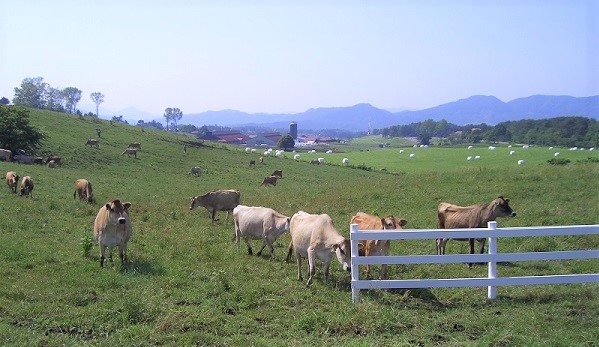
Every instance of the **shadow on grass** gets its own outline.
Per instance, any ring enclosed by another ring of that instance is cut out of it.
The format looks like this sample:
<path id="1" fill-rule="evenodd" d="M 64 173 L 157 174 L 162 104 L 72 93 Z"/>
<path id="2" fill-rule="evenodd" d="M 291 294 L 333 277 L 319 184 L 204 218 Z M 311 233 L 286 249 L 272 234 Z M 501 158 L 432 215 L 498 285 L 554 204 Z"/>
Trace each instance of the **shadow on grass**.
<path id="1" fill-rule="evenodd" d="M 156 276 L 165 274 L 164 268 L 152 262 L 147 261 L 143 259 L 133 259 L 135 260 L 130 260 L 123 265 L 120 265 L 120 272 L 129 274 L 138 275 L 143 275 Z"/>

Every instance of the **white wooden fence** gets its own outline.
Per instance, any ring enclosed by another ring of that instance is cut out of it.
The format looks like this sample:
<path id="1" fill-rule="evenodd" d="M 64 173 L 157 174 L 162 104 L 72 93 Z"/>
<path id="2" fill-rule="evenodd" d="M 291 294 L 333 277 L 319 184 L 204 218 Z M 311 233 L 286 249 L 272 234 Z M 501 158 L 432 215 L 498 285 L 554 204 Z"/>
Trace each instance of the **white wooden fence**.
<path id="1" fill-rule="evenodd" d="M 497 228 L 496 222 L 488 222 L 488 228 L 470 229 L 443 229 L 390 231 L 380 230 L 364 232 L 358 229 L 358 224 L 350 224 L 351 254 L 351 276 L 352 298 L 355 304 L 359 302 L 359 293 L 360 289 L 420 288 L 478 287 L 488 286 L 488 298 L 493 300 L 496 296 L 496 286 L 530 285 L 599 282 L 599 273 L 538 276 L 504 277 L 497 277 L 497 262 L 578 259 L 599 259 L 599 250 L 557 251 L 549 252 L 511 253 L 497 253 L 497 238 L 516 237 L 578 235 L 599 235 L 599 225 L 558 226 Z M 410 240 L 429 239 L 433 240 L 438 238 L 488 238 L 488 254 L 417 255 L 399 256 L 358 256 L 358 240 Z M 488 262 L 488 276 L 484 278 L 422 279 L 388 280 L 359 280 L 359 265 L 392 264 L 475 263 Z"/>

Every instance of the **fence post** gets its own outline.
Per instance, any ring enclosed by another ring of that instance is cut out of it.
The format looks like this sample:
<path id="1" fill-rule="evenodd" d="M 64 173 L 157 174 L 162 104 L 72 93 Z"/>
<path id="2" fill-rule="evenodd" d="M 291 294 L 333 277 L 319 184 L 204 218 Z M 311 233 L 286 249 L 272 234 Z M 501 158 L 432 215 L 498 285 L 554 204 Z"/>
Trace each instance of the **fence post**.
<path id="1" fill-rule="evenodd" d="M 359 256 L 358 244 L 358 240 L 354 238 L 350 234 L 351 244 L 351 277 L 352 299 L 355 305 L 359 303 L 359 289 L 355 287 L 355 281 L 359 281 L 359 269 L 358 265 L 354 263 L 354 259 Z M 350 233 L 352 233 L 358 232 L 358 224 L 350 224 Z"/>
<path id="2" fill-rule="evenodd" d="M 495 261 L 488 261 L 488 278 L 493 279 L 497 278 L 497 265 Z M 497 237 L 488 237 L 488 254 L 497 254 Z M 496 287 L 491 285 L 488 288 L 488 299 L 496 299 Z M 495 231 L 497 228 L 497 222 L 493 221 L 488 222 L 488 227 L 491 231 Z"/>

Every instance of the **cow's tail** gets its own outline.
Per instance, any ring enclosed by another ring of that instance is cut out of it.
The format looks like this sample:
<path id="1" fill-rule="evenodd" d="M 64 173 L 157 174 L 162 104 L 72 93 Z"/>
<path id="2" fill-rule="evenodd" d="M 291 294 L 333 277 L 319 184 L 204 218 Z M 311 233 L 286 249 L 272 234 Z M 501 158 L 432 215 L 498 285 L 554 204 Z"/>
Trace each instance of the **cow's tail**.
<path id="1" fill-rule="evenodd" d="M 288 253 L 285 260 L 287 264 L 288 263 L 292 260 L 291 259 L 293 251 L 293 240 L 291 240 L 289 245 L 288 248 Z"/>

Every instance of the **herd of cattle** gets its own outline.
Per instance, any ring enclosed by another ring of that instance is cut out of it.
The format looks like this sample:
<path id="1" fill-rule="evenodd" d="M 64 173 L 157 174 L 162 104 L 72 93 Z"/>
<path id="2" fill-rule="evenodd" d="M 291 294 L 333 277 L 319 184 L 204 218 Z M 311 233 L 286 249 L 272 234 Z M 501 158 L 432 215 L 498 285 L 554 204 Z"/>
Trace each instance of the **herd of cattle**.
<path id="1" fill-rule="evenodd" d="M 308 278 L 306 286 L 311 286 L 315 272 L 316 258 L 322 262 L 325 282 L 327 281 L 331 260 L 334 254 L 344 270 L 350 271 L 351 265 L 350 240 L 342 236 L 336 228 L 331 217 L 326 214 L 315 215 L 300 211 L 289 217 L 267 207 L 246 206 L 240 204 L 241 195 L 239 190 L 214 190 L 203 195 L 191 197 L 190 210 L 200 206 L 207 209 L 210 217 L 214 223 L 217 211 L 227 211 L 226 222 L 232 212 L 235 229 L 234 239 L 238 246 L 242 238 L 247 246 L 248 254 L 253 255 L 253 250 L 249 240 L 262 240 L 262 246 L 258 255 L 268 246 L 271 258 L 275 258 L 273 244 L 283 233 L 288 232 L 291 238 L 286 259 L 288 263 L 295 251 L 297 263 L 297 279 L 302 281 L 302 259 L 308 259 Z M 499 217 L 513 217 L 517 215 L 509 205 L 509 199 L 500 196 L 488 203 L 464 207 L 448 203 L 439 204 L 437 212 L 439 229 L 469 228 L 479 228 L 486 227 L 487 223 Z M 383 218 L 358 211 L 350 220 L 350 224 L 358 224 L 359 230 L 400 230 L 407 224 L 406 220 L 390 215 Z M 379 256 L 388 255 L 390 240 L 361 240 L 358 251 L 360 256 Z M 449 239 L 436 239 L 437 255 L 445 254 L 445 245 Z M 381 265 L 381 278 L 387 279 L 387 265 Z M 474 254 L 474 239 L 455 239 L 469 241 L 470 253 Z M 477 239 L 480 246 L 479 252 L 483 253 L 484 239 Z M 366 266 L 366 276 L 371 277 L 371 268 Z"/>
<path id="2" fill-rule="evenodd" d="M 302 280 L 302 260 L 307 258 L 308 268 L 306 287 L 311 285 L 315 274 L 316 259 L 322 261 L 324 280 L 328 280 L 330 264 L 334 253 L 344 270 L 351 270 L 351 251 L 350 240 L 341 235 L 328 214 L 312 214 L 300 211 L 288 217 L 270 208 L 241 205 L 241 195 L 239 190 L 212 190 L 203 195 L 191 197 L 190 210 L 200 206 L 206 209 L 213 223 L 218 220 L 216 216 L 218 211 L 226 211 L 225 224 L 232 212 L 235 229 L 233 240 L 239 245 L 242 238 L 247 246 L 248 254 L 253 255 L 253 250 L 249 240 L 263 240 L 258 255 L 268 246 L 270 255 L 274 259 L 274 242 L 284 233 L 289 233 L 291 238 L 286 259 L 289 262 L 295 250 L 297 265 L 297 279 Z M 107 248 L 112 261 L 112 248 L 118 247 L 120 259 L 124 265 L 127 260 L 127 245 L 132 233 L 129 211 L 132 203 L 115 200 L 110 201 L 100 208 L 94 222 L 93 234 L 100 250 L 100 266 L 103 267 Z M 473 205 L 464 207 L 444 202 L 439 204 L 437 211 L 438 229 L 469 228 L 482 228 L 499 217 L 513 217 L 517 215 L 509 205 L 509 199 L 500 196 L 488 203 Z M 407 224 L 407 220 L 390 215 L 383 218 L 358 211 L 350 220 L 350 224 L 357 224 L 359 230 L 400 230 Z M 358 248 L 359 256 L 384 256 L 389 254 L 390 240 L 360 240 Z M 87 179 L 77 179 L 75 183 L 75 189 L 73 197 L 89 203 L 94 203 L 92 184 Z M 8 171 L 6 175 L 6 181 L 10 191 L 16 195 L 19 177 L 15 171 Z M 20 195 L 31 196 L 34 185 L 30 177 L 26 176 L 21 179 Z M 283 176 L 282 170 L 275 170 L 273 174 L 264 178 L 262 185 L 275 185 Z M 445 255 L 445 247 L 448 239 L 436 239 L 437 255 Z M 135 155 L 140 148 L 140 144 L 132 143 L 122 154 Z M 470 253 L 474 255 L 474 239 L 456 239 L 464 241 L 468 240 Z M 192 167 L 188 174 L 200 176 L 202 170 L 198 167 Z M 387 279 L 387 265 L 382 264 L 381 269 L 381 279 Z M 99 141 L 89 138 L 86 145 L 99 146 Z M 484 251 L 484 239 L 478 239 L 480 254 Z M 53 157 L 46 162 L 60 163 L 60 157 Z M 366 276 L 371 278 L 371 268 L 366 265 Z"/>

